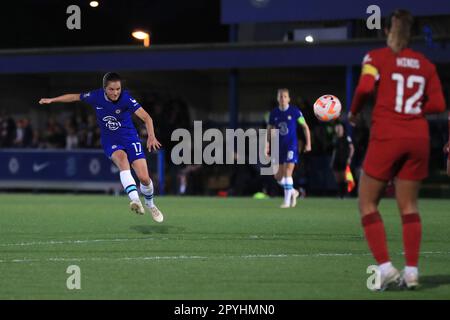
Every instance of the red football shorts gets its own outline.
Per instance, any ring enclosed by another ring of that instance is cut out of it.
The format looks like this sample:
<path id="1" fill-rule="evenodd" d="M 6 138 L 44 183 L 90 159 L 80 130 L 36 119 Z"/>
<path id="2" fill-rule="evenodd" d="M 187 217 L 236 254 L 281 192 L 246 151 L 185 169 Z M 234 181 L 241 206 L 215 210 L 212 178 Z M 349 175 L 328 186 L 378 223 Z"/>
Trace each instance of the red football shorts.
<path id="1" fill-rule="evenodd" d="M 425 179 L 428 175 L 429 155 L 429 139 L 398 139 L 382 140 L 372 139 L 371 138 L 363 165 L 364 172 L 370 176 L 380 180 L 388 181 L 395 177 L 405 180 L 412 180 L 416 181 Z"/>

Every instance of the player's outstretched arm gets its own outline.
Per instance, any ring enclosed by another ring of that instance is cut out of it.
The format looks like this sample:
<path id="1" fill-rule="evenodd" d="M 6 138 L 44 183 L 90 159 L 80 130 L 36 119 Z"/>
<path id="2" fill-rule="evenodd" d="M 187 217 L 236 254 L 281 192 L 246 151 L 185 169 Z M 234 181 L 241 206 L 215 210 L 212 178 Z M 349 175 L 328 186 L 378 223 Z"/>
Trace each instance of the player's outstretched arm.
<path id="1" fill-rule="evenodd" d="M 147 131 L 148 136 L 147 143 L 147 148 L 151 153 L 152 147 L 155 151 L 160 148 L 161 146 L 160 142 L 156 139 L 154 131 L 153 121 L 149 114 L 141 107 L 135 111 L 135 113 L 145 124 Z"/>
<path id="2" fill-rule="evenodd" d="M 52 98 L 43 98 L 39 100 L 39 104 L 49 104 L 57 102 L 66 103 L 80 101 L 80 94 L 67 94 Z"/>

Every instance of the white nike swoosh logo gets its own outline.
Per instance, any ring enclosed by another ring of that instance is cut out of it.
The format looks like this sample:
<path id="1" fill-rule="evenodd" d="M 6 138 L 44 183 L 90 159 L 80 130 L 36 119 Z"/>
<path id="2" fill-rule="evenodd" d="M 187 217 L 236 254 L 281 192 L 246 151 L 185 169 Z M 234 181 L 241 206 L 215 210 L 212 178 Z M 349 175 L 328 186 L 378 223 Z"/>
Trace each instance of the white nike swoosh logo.
<path id="1" fill-rule="evenodd" d="M 97 110 L 104 109 L 101 107 L 96 107 Z"/>
<path id="2" fill-rule="evenodd" d="M 50 163 L 48 162 L 44 162 L 46 163 L 38 164 L 34 163 L 33 166 L 33 172 L 37 172 L 41 171 L 50 165 Z"/>
<path id="3" fill-rule="evenodd" d="M 142 153 L 143 152 L 139 153 L 136 153 L 136 155 L 141 155 Z"/>

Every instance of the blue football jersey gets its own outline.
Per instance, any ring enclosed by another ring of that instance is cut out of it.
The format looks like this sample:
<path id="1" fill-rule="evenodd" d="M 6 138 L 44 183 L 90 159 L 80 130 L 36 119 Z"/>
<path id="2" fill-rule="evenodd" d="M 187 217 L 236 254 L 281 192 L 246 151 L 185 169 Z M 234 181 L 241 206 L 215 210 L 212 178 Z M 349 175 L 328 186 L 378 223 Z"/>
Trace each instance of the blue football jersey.
<path id="1" fill-rule="evenodd" d="M 137 136 L 137 131 L 132 122 L 132 114 L 142 106 L 125 90 L 122 91 L 118 101 L 113 102 L 108 99 L 103 89 L 97 89 L 89 92 L 80 94 L 80 100 L 89 104 L 96 112 L 97 123 L 101 130 L 102 138 L 132 136 Z"/>
<path id="2" fill-rule="evenodd" d="M 297 107 L 289 105 L 287 109 L 283 111 L 278 107 L 272 110 L 270 114 L 269 120 L 269 124 L 279 130 L 279 142 L 280 146 L 291 146 L 296 149 L 298 144 L 297 131 L 298 119 L 303 117 L 302 113 Z"/>

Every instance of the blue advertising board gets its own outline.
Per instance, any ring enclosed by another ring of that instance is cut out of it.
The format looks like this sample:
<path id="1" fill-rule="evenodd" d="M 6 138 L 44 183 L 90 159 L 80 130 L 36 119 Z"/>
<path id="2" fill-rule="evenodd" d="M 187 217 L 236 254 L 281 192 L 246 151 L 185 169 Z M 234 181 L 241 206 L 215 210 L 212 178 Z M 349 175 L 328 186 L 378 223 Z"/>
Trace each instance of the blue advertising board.
<path id="1" fill-rule="evenodd" d="M 119 170 L 104 154 L 101 150 L 79 150 L 75 151 L 57 150 L 42 150 L 6 149 L 0 151 L 0 187 L 5 188 L 32 188 L 85 189 L 95 190 L 96 189 L 120 189 Z"/>

